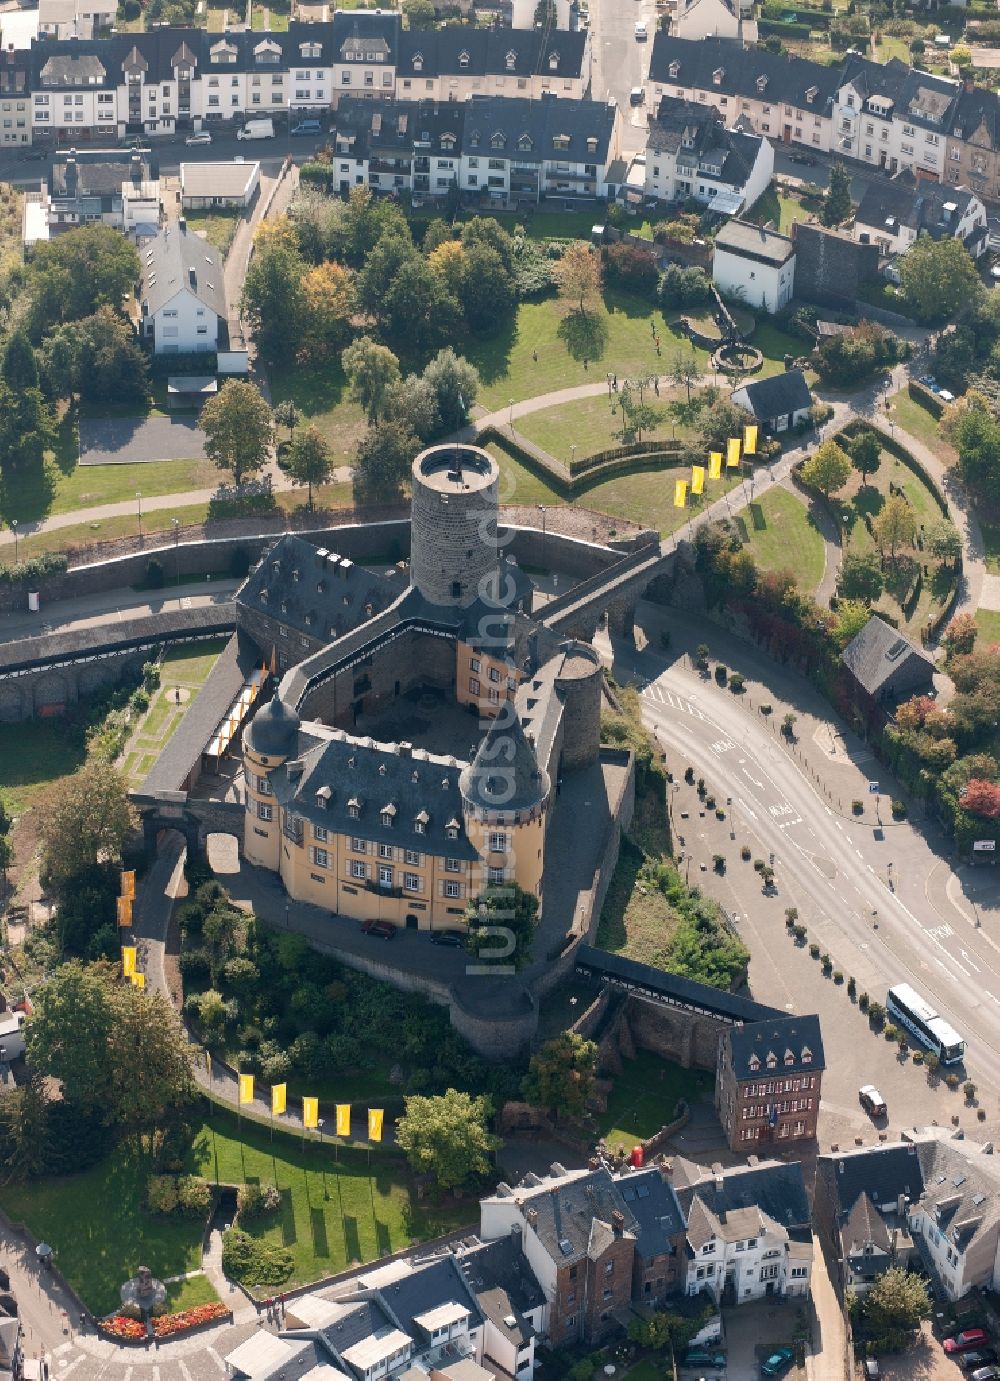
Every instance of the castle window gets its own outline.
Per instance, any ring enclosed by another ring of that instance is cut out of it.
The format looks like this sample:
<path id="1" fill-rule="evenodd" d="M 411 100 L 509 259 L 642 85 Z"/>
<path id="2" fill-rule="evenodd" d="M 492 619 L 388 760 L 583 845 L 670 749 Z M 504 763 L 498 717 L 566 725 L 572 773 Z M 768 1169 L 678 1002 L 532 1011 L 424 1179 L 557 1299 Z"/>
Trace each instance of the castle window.
<path id="1" fill-rule="evenodd" d="M 414 873 L 406 872 L 404 875 L 404 890 L 411 892 L 419 893 L 421 889 L 420 877 Z"/>
<path id="2" fill-rule="evenodd" d="M 392 861 L 394 857 L 393 845 L 383 843 L 379 843 L 378 848 L 378 856 L 382 859 Z"/>
<path id="3" fill-rule="evenodd" d="M 448 872 L 456 873 L 461 871 L 461 864 L 458 859 L 450 858 L 445 858 L 445 871 Z"/>
<path id="4" fill-rule="evenodd" d="M 429 822 L 429 816 L 427 812 L 423 810 L 417 814 L 414 820 L 414 831 L 419 834 L 425 834 L 427 825 Z"/>
<path id="5" fill-rule="evenodd" d="M 489 847 L 491 852 L 506 853 L 509 848 L 509 838 L 506 832 L 500 831 L 495 832 L 491 832 L 489 838 Z"/>
<path id="6" fill-rule="evenodd" d="M 271 821 L 273 817 L 273 808 L 271 804 L 263 802 L 258 802 L 257 807 L 257 815 L 260 820 L 265 821 Z"/>
<path id="7" fill-rule="evenodd" d="M 363 853 L 367 853 L 367 841 L 357 837 L 352 837 L 351 842 L 351 849 L 356 852 Z"/>
<path id="8" fill-rule="evenodd" d="M 396 806 L 390 803 L 381 810 L 380 815 L 381 825 L 386 828 L 392 828 L 396 811 Z"/>
<path id="9" fill-rule="evenodd" d="M 361 803 L 357 798 L 353 798 L 347 802 L 348 816 L 353 819 L 360 819 L 361 815 Z"/>
<path id="10" fill-rule="evenodd" d="M 312 830 L 314 839 L 320 842 L 327 842 L 328 838 L 328 830 L 325 828 L 317 825 L 313 825 Z"/>
<path id="11" fill-rule="evenodd" d="M 444 883 L 444 893 L 445 897 L 454 899 L 461 898 L 462 894 L 462 887 L 461 883 L 448 881 Z"/>
<path id="12" fill-rule="evenodd" d="M 327 849 L 317 848 L 312 848 L 312 861 L 315 866 L 325 869 L 329 867 L 329 857 Z"/>
<path id="13" fill-rule="evenodd" d="M 408 849 L 405 852 L 405 864 L 412 866 L 419 867 L 423 865 L 423 854 L 417 851 Z"/>
<path id="14" fill-rule="evenodd" d="M 368 875 L 368 865 L 360 860 L 351 860 L 350 867 L 350 874 L 353 878 L 361 880 L 367 879 Z"/>
<path id="15" fill-rule="evenodd" d="M 446 828 L 446 837 L 450 840 L 456 840 L 459 836 L 459 829 L 457 825 L 453 824 L 449 824 Z"/>

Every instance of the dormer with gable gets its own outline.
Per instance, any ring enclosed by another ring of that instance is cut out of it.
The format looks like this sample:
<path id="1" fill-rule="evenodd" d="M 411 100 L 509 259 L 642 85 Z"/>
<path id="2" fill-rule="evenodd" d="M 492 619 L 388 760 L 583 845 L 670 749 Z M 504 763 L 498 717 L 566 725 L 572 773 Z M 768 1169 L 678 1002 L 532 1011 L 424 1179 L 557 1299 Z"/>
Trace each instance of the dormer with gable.
<path id="1" fill-rule="evenodd" d="M 238 59 L 238 47 L 226 38 L 211 45 L 209 51 L 210 62 L 222 65 L 234 65 Z"/>
<path id="2" fill-rule="evenodd" d="M 266 39 L 254 45 L 253 52 L 254 62 L 259 65 L 277 65 L 282 60 L 282 50 L 279 44 L 272 39 Z"/>

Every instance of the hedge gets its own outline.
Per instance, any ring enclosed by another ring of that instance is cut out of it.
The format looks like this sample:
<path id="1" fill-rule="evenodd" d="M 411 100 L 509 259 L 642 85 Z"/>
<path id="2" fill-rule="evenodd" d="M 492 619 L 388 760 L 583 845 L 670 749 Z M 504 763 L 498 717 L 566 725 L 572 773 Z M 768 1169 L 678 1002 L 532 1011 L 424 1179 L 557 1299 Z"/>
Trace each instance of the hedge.
<path id="1" fill-rule="evenodd" d="M 942 399 L 935 394 L 925 385 L 911 378 L 908 383 L 908 392 L 910 397 L 925 408 L 937 419 L 941 418 L 947 405 Z"/>
<path id="2" fill-rule="evenodd" d="M 944 517 L 950 517 L 947 502 L 941 493 L 936 482 L 918 459 L 900 442 L 893 437 L 878 430 L 881 446 L 897 457 L 903 463 L 927 486 Z M 870 424 L 862 418 L 855 418 L 845 424 L 837 437 L 851 437 L 864 430 L 872 430 Z"/>
<path id="3" fill-rule="evenodd" d="M 809 40 L 811 33 L 811 25 L 761 19 L 758 22 L 758 31 L 763 36 L 775 36 L 792 39 Z"/>
<path id="4" fill-rule="evenodd" d="M 47 553 L 12 566 L 0 565 L 0 584 L 13 585 L 37 585 L 48 576 L 61 574 L 68 569 L 69 561 L 66 553 Z"/>
<path id="5" fill-rule="evenodd" d="M 545 451 L 527 447 L 508 431 L 488 426 L 478 433 L 477 444 L 482 446 L 493 443 L 552 485 L 563 499 L 571 500 L 595 485 L 611 477 L 670 467 L 663 462 L 681 462 L 684 453 L 680 442 L 637 442 L 603 451 L 577 461 L 572 470 L 572 478 L 568 480 L 562 470 L 553 469 L 544 461 Z"/>
<path id="6" fill-rule="evenodd" d="M 154 379 L 177 375 L 191 375 L 200 376 L 215 375 L 218 371 L 218 359 L 216 351 L 205 351 L 170 354 L 152 355 L 149 359 L 150 372 Z"/>

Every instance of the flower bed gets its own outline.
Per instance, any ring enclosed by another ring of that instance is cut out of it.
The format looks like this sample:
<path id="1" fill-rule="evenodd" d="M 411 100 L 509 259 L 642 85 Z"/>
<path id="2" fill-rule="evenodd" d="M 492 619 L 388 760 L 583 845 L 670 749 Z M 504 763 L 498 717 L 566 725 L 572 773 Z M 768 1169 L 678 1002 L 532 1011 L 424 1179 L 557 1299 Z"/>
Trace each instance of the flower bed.
<path id="1" fill-rule="evenodd" d="M 168 1337 L 222 1321 L 229 1321 L 232 1317 L 231 1311 L 219 1300 L 178 1312 L 154 1317 L 152 1321 L 154 1335 L 158 1338 Z"/>
<path id="2" fill-rule="evenodd" d="M 124 1315 L 115 1315 L 100 1322 L 99 1329 L 103 1334 L 119 1342 L 135 1342 L 144 1340 L 146 1336 L 146 1326 L 144 1322 Z"/>

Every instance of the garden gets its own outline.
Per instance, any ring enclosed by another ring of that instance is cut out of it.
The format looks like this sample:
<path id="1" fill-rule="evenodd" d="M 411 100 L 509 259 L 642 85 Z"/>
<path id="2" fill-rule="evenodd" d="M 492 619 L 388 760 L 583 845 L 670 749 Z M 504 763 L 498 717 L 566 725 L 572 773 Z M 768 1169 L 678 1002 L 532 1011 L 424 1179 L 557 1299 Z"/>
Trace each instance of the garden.
<path id="1" fill-rule="evenodd" d="M 138 721 L 126 747 L 121 766 L 131 786 L 138 788 L 169 741 L 194 698 L 206 680 L 226 645 L 226 639 L 220 638 L 193 645 L 184 645 L 166 649 L 159 665 L 159 687 L 153 691 L 148 708 Z"/>
<path id="2" fill-rule="evenodd" d="M 673 1119 L 675 1109 L 680 1099 L 693 1104 L 712 1092 L 712 1075 L 700 1070 L 688 1069 L 666 1061 L 647 1051 L 641 1051 L 632 1059 L 624 1061 L 622 1071 L 615 1075 L 614 1086 L 608 1098 L 605 1112 L 599 1116 L 599 1133 L 612 1151 L 622 1148 L 628 1151 L 638 1142 L 650 1137 Z"/>
<path id="3" fill-rule="evenodd" d="M 745 515 L 736 517 L 734 523 L 743 542 L 752 553 L 759 568 L 773 571 L 790 570 L 795 573 L 798 586 L 803 592 L 814 593 L 823 577 L 826 561 L 825 544 L 810 513 L 798 497 L 782 488 L 775 488 L 761 500 L 750 503 L 745 510 Z"/>

